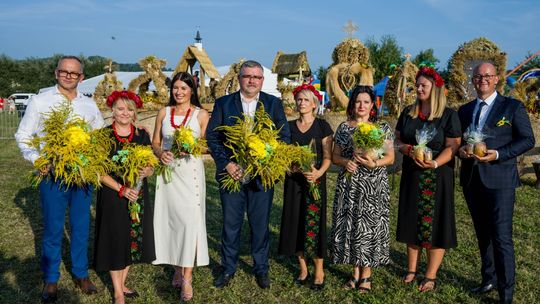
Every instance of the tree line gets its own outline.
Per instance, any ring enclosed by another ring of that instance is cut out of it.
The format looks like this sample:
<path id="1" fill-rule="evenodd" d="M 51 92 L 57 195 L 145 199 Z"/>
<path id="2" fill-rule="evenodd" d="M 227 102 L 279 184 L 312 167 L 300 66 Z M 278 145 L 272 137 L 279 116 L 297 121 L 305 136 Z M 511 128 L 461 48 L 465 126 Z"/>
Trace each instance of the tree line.
<path id="1" fill-rule="evenodd" d="M 20 60 L 13 59 L 3 54 L 0 57 L 0 96 L 6 97 L 14 93 L 24 92 L 27 93 L 37 93 L 39 89 L 52 86 L 56 83 L 53 71 L 56 67 L 58 60 L 64 55 L 60 54 L 56 54 L 50 57 L 44 58 L 37 58 L 33 57 Z M 109 62 L 109 59 L 101 56 L 80 56 L 84 66 L 85 78 L 90 78 L 104 73 Z M 142 71 L 141 67 L 136 63 L 113 63 L 115 71 Z"/>

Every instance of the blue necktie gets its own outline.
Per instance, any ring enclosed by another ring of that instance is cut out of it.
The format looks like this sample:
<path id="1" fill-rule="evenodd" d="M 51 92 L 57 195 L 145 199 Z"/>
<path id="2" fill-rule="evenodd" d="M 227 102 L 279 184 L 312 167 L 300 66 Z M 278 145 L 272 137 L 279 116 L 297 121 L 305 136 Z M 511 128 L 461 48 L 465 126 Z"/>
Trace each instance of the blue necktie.
<path id="1" fill-rule="evenodd" d="M 475 117 L 474 122 L 474 126 L 479 127 L 479 123 L 481 112 L 484 106 L 488 105 L 487 104 L 486 102 L 482 101 L 480 104 Z"/>

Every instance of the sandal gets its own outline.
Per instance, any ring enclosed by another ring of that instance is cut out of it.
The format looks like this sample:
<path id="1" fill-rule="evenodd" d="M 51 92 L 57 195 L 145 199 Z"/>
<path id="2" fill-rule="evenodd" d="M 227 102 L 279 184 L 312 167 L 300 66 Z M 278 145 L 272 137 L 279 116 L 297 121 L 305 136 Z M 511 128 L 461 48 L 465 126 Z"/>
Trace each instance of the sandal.
<path id="1" fill-rule="evenodd" d="M 359 279 L 352 277 L 343 285 L 343 288 L 346 290 L 352 290 L 356 289 Z"/>
<path id="2" fill-rule="evenodd" d="M 185 302 L 190 301 L 193 297 L 193 288 L 191 282 L 192 284 L 192 279 L 187 280 L 189 279 L 182 278 L 181 298 L 181 300 Z M 188 292 L 185 290 L 187 286 L 188 287 L 192 290 L 189 292 Z"/>
<path id="3" fill-rule="evenodd" d="M 172 283 L 173 288 L 181 288 L 182 284 L 182 281 L 183 277 L 181 271 L 180 271 L 176 269 L 175 268 L 175 272 L 173 276 Z"/>
<path id="4" fill-rule="evenodd" d="M 371 277 L 365 277 L 367 278 L 362 278 L 358 281 L 358 285 L 357 289 L 361 292 L 359 293 L 367 293 L 371 291 L 371 281 L 372 283 Z M 370 283 L 370 287 L 364 287 L 360 286 L 360 284 L 364 284 L 365 283 Z"/>
<path id="5" fill-rule="evenodd" d="M 415 280 L 416 276 L 416 271 L 408 271 L 401 279 L 402 282 L 406 284 L 410 284 L 411 283 Z M 411 280 L 407 280 L 408 276 L 409 277 L 412 276 Z"/>
<path id="6" fill-rule="evenodd" d="M 437 285 L 437 279 L 435 278 L 433 279 L 425 277 L 421 282 L 418 288 L 420 292 L 428 292 L 436 289 Z"/>

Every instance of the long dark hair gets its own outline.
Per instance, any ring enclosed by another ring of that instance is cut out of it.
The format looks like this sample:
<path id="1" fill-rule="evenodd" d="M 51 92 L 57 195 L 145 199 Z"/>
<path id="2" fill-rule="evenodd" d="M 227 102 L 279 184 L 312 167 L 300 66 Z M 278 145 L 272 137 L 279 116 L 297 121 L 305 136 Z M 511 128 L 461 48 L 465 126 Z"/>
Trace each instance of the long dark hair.
<path id="1" fill-rule="evenodd" d="M 376 96 L 372 86 L 359 85 L 355 87 L 350 96 L 346 111 L 347 117 L 350 120 L 356 120 L 355 109 L 355 104 L 357 97 L 360 93 L 367 93 L 369 96 L 373 104 L 372 111 L 371 109 L 369 120 L 374 122 L 377 118 L 377 112 L 378 110 L 376 102 Z"/>
<path id="2" fill-rule="evenodd" d="M 185 83 L 191 88 L 192 92 L 191 98 L 190 99 L 190 103 L 195 106 L 201 108 L 202 108 L 202 106 L 199 100 L 197 91 L 197 87 L 193 78 L 189 73 L 185 72 L 178 72 L 172 79 L 170 85 L 170 99 L 168 105 L 170 106 L 174 106 L 177 104 L 175 99 L 174 98 L 173 90 L 174 84 L 175 82 L 179 80 Z"/>

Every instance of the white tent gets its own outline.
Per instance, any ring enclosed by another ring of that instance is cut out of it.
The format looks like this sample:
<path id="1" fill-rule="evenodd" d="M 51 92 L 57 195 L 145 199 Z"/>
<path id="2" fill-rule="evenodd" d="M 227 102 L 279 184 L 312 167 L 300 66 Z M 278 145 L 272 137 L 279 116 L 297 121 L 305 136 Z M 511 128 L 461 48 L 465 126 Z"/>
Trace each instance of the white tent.
<path id="1" fill-rule="evenodd" d="M 277 74 L 273 74 L 270 69 L 263 66 L 265 79 L 264 80 L 262 91 L 275 96 L 281 97 L 280 93 L 277 89 Z M 86 95 L 91 95 L 94 93 L 95 89 L 99 82 L 103 80 L 104 74 L 87 79 L 83 80 L 78 87 L 79 92 Z M 131 81 L 144 72 L 115 72 L 116 75 L 119 81 L 121 81 L 126 90 Z M 222 78 L 229 70 L 230 66 L 222 66 L 217 68 L 217 69 Z M 166 71 L 162 73 L 164 73 L 167 77 L 172 78 L 172 71 Z M 148 90 L 154 90 L 155 88 L 152 82 Z M 40 92 L 46 91 L 51 88 L 45 88 L 40 90 Z M 206 85 L 209 83 L 209 79 L 205 79 Z"/>

